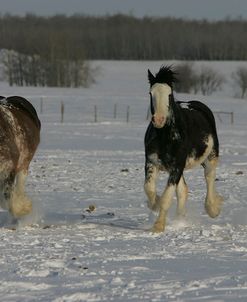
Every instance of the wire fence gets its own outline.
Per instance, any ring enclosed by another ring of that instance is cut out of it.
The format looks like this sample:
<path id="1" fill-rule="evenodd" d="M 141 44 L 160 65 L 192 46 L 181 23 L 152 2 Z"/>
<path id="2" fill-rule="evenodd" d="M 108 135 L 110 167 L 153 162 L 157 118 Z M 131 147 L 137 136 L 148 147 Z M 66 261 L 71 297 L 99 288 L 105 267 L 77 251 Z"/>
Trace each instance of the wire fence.
<path id="1" fill-rule="evenodd" d="M 55 123 L 86 123 L 115 122 L 132 123 L 143 122 L 151 118 L 151 114 L 148 106 L 138 102 L 133 102 L 132 104 L 128 104 L 128 102 L 114 102 L 110 99 L 109 102 L 100 100 L 96 101 L 91 99 L 86 100 L 79 97 L 53 97 L 42 96 L 40 97 L 30 97 L 29 99 L 36 109 L 42 121 L 42 122 Z M 234 112 L 222 111 L 214 111 L 215 118 L 221 123 L 234 124 Z"/>
<path id="2" fill-rule="evenodd" d="M 128 123 L 145 121 L 147 118 L 148 106 L 140 106 L 134 102 L 133 104 L 123 103 L 115 103 L 109 102 L 108 105 L 106 101 L 102 102 L 100 100 L 97 102 L 90 100 L 86 101 L 77 97 L 71 98 L 63 97 L 30 97 L 28 98 L 32 103 L 43 122 L 80 123 L 97 123 L 109 121 L 122 122 Z"/>

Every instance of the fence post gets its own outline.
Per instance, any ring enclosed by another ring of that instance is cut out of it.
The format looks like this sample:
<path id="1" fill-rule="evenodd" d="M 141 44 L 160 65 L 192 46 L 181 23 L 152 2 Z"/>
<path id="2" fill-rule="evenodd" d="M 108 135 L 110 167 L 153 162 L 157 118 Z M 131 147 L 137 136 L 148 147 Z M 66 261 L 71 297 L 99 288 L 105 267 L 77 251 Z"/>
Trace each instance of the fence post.
<path id="1" fill-rule="evenodd" d="M 126 120 L 127 124 L 129 121 L 130 111 L 130 107 L 128 104 L 127 109 Z"/>
<path id="2" fill-rule="evenodd" d="M 64 104 L 61 100 L 61 123 L 63 123 L 64 119 Z"/>
<path id="3" fill-rule="evenodd" d="M 94 122 L 97 123 L 98 122 L 98 118 L 97 105 L 95 105 L 94 108 Z"/>
<path id="4" fill-rule="evenodd" d="M 220 113 L 217 113 L 218 118 L 221 123 L 222 123 L 222 120 L 220 116 Z"/>
<path id="5" fill-rule="evenodd" d="M 114 107 L 114 119 L 118 118 L 117 117 L 117 104 L 115 102 Z"/>
<path id="6" fill-rule="evenodd" d="M 228 115 L 230 117 L 230 121 L 232 125 L 234 122 L 234 112 L 217 111 L 214 111 L 214 113 L 218 118 L 220 122 L 224 122 L 223 121 L 220 115 L 223 114 Z"/>
<path id="7" fill-rule="evenodd" d="M 234 124 L 234 114 L 235 113 L 231 112 L 231 124 Z"/>
<path id="8" fill-rule="evenodd" d="M 40 102 L 40 112 L 42 115 L 43 111 L 43 97 L 41 97 Z"/>

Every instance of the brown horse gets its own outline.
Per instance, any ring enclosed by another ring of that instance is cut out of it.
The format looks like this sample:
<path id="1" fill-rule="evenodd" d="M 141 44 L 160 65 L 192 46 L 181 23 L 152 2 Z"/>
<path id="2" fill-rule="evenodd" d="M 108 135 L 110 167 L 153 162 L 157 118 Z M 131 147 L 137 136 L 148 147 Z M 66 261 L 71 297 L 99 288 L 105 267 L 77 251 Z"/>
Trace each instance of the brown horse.
<path id="1" fill-rule="evenodd" d="M 28 172 L 29 165 L 34 155 L 40 140 L 40 133 L 41 125 L 35 109 L 26 99 L 18 96 L 12 96 L 10 97 L 0 97 L 0 195 L 0 206 L 8 211 L 16 218 L 18 218 L 31 212 L 32 208 L 32 203 L 25 193 L 25 182 Z"/>

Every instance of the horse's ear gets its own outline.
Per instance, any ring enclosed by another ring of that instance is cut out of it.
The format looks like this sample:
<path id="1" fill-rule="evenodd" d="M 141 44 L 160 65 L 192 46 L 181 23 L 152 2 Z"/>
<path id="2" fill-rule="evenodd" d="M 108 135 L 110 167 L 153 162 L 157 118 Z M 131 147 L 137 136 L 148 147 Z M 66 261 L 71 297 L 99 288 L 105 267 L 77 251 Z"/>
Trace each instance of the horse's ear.
<path id="1" fill-rule="evenodd" d="M 155 77 L 154 76 L 148 68 L 148 79 L 151 87 L 155 82 Z"/>

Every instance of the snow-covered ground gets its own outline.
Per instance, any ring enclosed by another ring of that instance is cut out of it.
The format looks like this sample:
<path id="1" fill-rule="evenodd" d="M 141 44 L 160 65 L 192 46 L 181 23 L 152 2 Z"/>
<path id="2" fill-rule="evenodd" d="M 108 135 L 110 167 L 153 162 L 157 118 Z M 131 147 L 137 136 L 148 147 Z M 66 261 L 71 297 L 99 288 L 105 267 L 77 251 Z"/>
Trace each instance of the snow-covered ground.
<path id="1" fill-rule="evenodd" d="M 217 121 L 221 149 L 221 161 L 217 173 L 217 187 L 220 194 L 224 196 L 224 203 L 221 215 L 215 219 L 209 218 L 204 211 L 205 185 L 201 168 L 186 172 L 186 178 L 189 188 L 188 212 L 185 221 L 177 221 L 174 216 L 175 206 L 170 210 L 168 224 L 165 233 L 153 235 L 148 230 L 154 220 L 146 206 L 146 199 L 143 192 L 144 166 L 143 138 L 147 124 L 146 117 L 149 98 L 146 72 L 149 67 L 154 73 L 163 62 L 93 62 L 101 67 L 98 83 L 89 89 L 16 88 L 0 82 L 0 94 L 5 96 L 17 94 L 28 97 L 40 112 L 40 99 L 43 98 L 43 112 L 40 116 L 42 123 L 42 141 L 31 165 L 27 188 L 28 194 L 32 197 L 34 205 L 33 214 L 21 220 L 13 229 L 6 212 L 0 211 L 0 300 L 4 302 L 17 301 L 69 301 L 230 301 L 247 301 L 247 118 L 247 100 L 233 99 L 233 87 L 231 83 L 221 92 L 209 97 L 196 96 L 207 104 L 215 111 L 234 111 L 234 125 L 230 124 L 229 116 L 222 116 L 223 122 Z M 229 75 L 238 63 L 210 63 Z M 65 103 L 64 124 L 60 123 L 60 101 Z M 160 191 L 164 186 L 166 176 L 162 175 L 158 187 Z M 127 106 L 130 106 L 130 123 L 125 122 Z M 94 104 L 98 110 L 98 123 L 94 123 Z M 117 120 L 113 118 L 114 104 L 117 104 Z M 179 99 L 189 99 L 195 96 L 177 95 Z M 92 204 L 97 208 L 90 213 L 87 209 Z"/>

